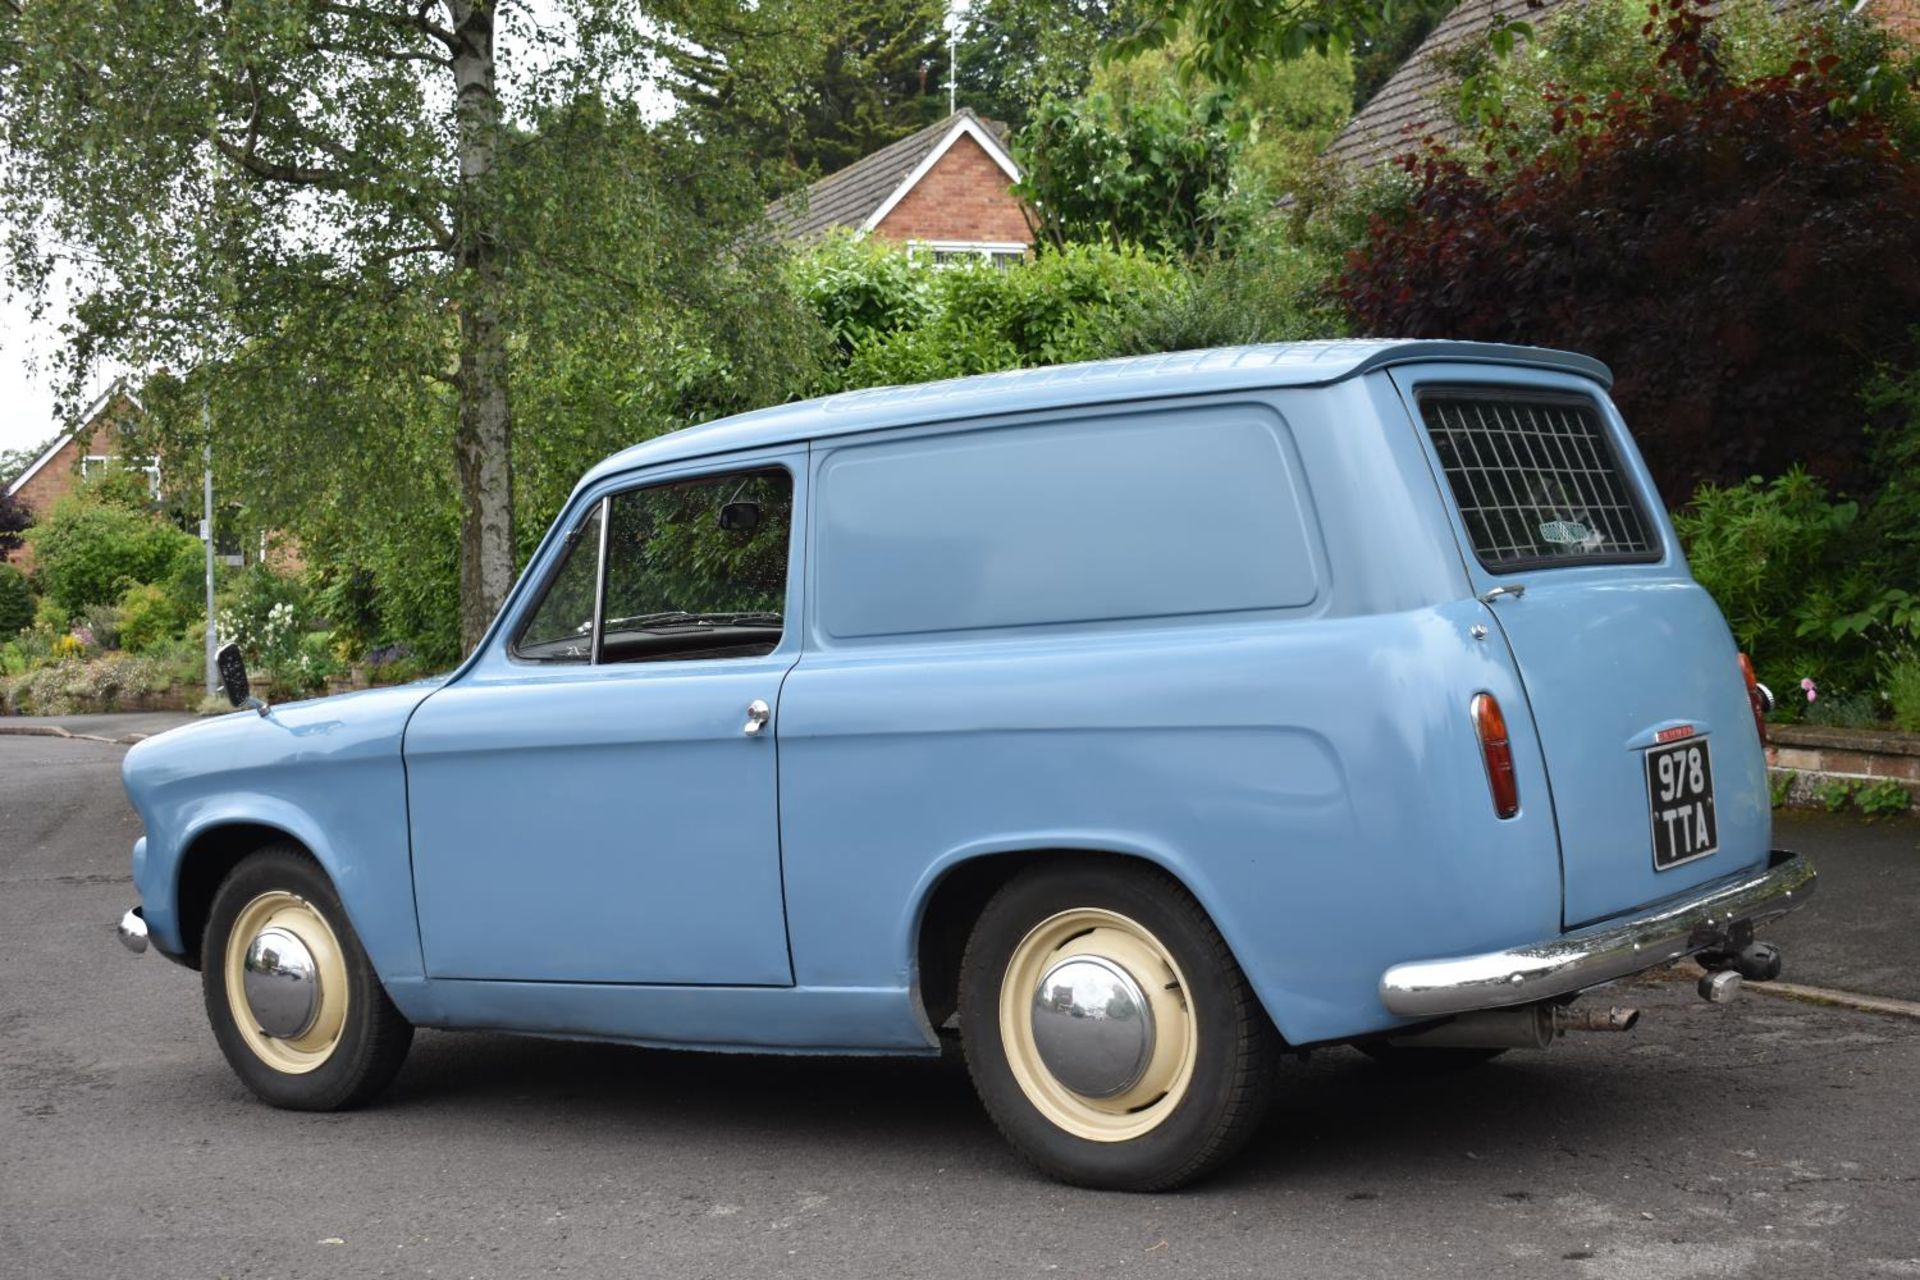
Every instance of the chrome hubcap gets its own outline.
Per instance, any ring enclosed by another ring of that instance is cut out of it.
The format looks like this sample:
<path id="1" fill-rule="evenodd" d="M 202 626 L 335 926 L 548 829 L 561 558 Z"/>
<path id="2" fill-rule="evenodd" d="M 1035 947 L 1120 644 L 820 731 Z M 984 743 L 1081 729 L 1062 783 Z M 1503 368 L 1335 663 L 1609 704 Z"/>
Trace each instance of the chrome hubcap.
<path id="1" fill-rule="evenodd" d="M 1084 954 L 1066 958 L 1046 971 L 1034 990 L 1031 1018 L 1034 1047 L 1043 1064 L 1061 1085 L 1085 1098 L 1104 1099 L 1123 1094 L 1141 1080 L 1152 1058 L 1156 1033 L 1151 1006 L 1130 972 L 1104 957 Z"/>
<path id="2" fill-rule="evenodd" d="M 297 1039 L 312 1026 L 321 1004 L 318 968 L 309 949 L 292 931 L 275 925 L 262 929 L 249 944 L 243 963 L 243 990 L 260 1032 L 279 1039 Z"/>

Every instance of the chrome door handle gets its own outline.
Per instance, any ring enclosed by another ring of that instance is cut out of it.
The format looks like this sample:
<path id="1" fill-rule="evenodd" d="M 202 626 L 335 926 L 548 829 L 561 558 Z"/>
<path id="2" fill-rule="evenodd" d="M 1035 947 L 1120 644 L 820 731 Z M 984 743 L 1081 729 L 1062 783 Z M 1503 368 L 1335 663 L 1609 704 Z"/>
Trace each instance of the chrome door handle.
<path id="1" fill-rule="evenodd" d="M 771 712 L 768 703 L 763 700 L 755 699 L 747 707 L 747 720 L 741 732 L 750 737 L 758 736 L 770 721 Z"/>
<path id="2" fill-rule="evenodd" d="M 1503 597 L 1518 599 L 1526 594 L 1527 587 L 1523 584 L 1514 584 L 1509 586 L 1496 586 L 1477 598 L 1484 604 L 1491 605 L 1497 600 Z"/>

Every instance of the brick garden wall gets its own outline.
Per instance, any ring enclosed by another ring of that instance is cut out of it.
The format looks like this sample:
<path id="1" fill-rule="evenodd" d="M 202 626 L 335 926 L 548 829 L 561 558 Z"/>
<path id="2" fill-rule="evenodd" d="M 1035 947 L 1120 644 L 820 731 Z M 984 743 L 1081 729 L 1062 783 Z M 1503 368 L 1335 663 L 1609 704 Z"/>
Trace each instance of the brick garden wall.
<path id="1" fill-rule="evenodd" d="M 1811 788 L 1821 780 L 1845 779 L 1868 785 L 1888 780 L 1897 781 L 1920 804 L 1920 735 L 1886 731 L 1829 729 L 1799 725 L 1771 725 L 1768 764 L 1775 778 L 1791 774 L 1795 783 L 1791 798 L 1803 802 L 1811 793 Z"/>

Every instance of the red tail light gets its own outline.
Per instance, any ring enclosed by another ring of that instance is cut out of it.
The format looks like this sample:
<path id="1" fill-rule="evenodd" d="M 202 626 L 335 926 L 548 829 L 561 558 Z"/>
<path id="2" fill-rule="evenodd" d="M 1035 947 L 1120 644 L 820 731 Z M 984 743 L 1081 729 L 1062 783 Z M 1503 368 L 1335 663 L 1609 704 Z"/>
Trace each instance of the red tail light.
<path id="1" fill-rule="evenodd" d="M 1492 801 L 1498 817 L 1505 819 L 1513 817 L 1519 810 L 1518 790 L 1512 751 L 1504 715 L 1496 699 L 1491 694 L 1482 693 L 1475 696 L 1470 707 L 1476 732 L 1482 751 Z"/>
<path id="2" fill-rule="evenodd" d="M 1747 654 L 1739 653 L 1738 660 L 1760 743 L 1764 747 L 1769 743 L 1765 716 L 1772 708 L 1773 699 L 1770 691 L 1758 682 L 1751 662 Z"/>

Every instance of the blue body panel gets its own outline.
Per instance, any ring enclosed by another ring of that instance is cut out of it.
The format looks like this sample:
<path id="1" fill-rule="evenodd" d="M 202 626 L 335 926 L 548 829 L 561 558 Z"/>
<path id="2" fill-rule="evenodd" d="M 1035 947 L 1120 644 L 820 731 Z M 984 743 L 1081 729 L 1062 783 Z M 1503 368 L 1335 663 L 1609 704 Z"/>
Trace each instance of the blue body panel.
<path id="1" fill-rule="evenodd" d="M 375 966 L 397 992 L 423 975 L 408 851 L 406 791 L 399 746 L 407 718 L 435 685 L 425 682 L 273 707 L 270 716 L 239 712 L 173 730 L 134 745 L 123 763 L 124 784 L 147 829 L 133 872 L 155 946 L 176 956 L 189 949 L 180 932 L 175 893 L 183 854 L 206 834 L 226 825 L 255 824 L 271 827 L 304 844 L 328 872 Z"/>
<path id="2" fill-rule="evenodd" d="M 1771 850 L 1771 811 L 1764 754 L 1755 729 L 1733 638 L 1713 599 L 1693 580 L 1664 510 L 1656 501 L 1645 504 L 1662 549 L 1657 562 L 1490 573 L 1469 553 L 1462 558 L 1476 593 L 1523 583 L 1526 592 L 1491 609 L 1517 657 L 1554 786 L 1553 800 L 1564 866 L 1564 924 L 1576 928 L 1765 862 Z M 1719 830 L 1716 852 L 1659 872 L 1653 867 L 1644 756 L 1660 730 L 1686 725 L 1706 740 L 1712 756 Z M 1411 403 L 1423 386 L 1448 386 L 1485 376 L 1483 370 L 1435 362 L 1396 371 L 1392 377 Z M 1614 448 L 1642 495 L 1655 491 L 1619 414 L 1604 397 L 1594 398 Z M 1552 392 L 1591 393 L 1592 387 L 1558 372 L 1529 370 L 1503 375 L 1504 384 Z"/>
<path id="3" fill-rule="evenodd" d="M 584 478 L 477 653 L 436 692 L 397 690 L 231 717 L 136 747 L 126 777 L 150 834 L 136 871 L 156 940 L 178 951 L 172 896 L 181 849 L 212 822 L 273 822 L 316 849 L 395 999 L 416 1022 L 659 1043 L 804 1051 L 930 1052 L 935 1040 L 916 999 L 916 938 L 927 899 L 955 866 L 998 853 L 1089 849 L 1151 860 L 1182 880 L 1211 914 L 1285 1037 L 1302 1044 L 1395 1026 L 1376 989 L 1391 964 L 1547 939 L 1595 903 L 1614 911 L 1731 871 L 1765 830 L 1765 789 L 1735 730 L 1749 728 L 1724 628 L 1672 549 L 1658 566 L 1558 569 L 1533 575 L 1530 624 L 1488 605 L 1403 389 L 1422 377 L 1578 388 L 1604 402 L 1605 368 L 1563 353 L 1445 343 L 1336 343 L 1192 353 L 845 396 L 761 412 L 664 437 L 612 458 Z M 591 667 L 521 664 L 505 651 L 582 513 L 619 488 L 775 461 L 795 473 L 795 519 L 785 638 L 767 657 Z M 1646 799 L 1605 770 L 1589 796 L 1554 761 L 1638 760 L 1631 735 L 1681 717 L 1712 733 L 1728 855 L 1659 875 L 1644 870 Z M 1523 809 L 1496 818 L 1466 706 L 1483 690 L 1507 705 Z M 1594 659 L 1591 646 L 1658 634 L 1702 687 L 1691 701 L 1633 657 Z M 1555 629 L 1585 626 L 1575 652 L 1634 675 L 1648 695 L 1565 691 L 1593 674 L 1548 655 Z M 740 735 L 747 701 L 774 707 L 769 736 Z M 1580 615 L 1600 597 L 1624 619 L 1611 631 Z M 1632 823 L 1642 827 L 1618 859 L 1601 851 Z"/>

